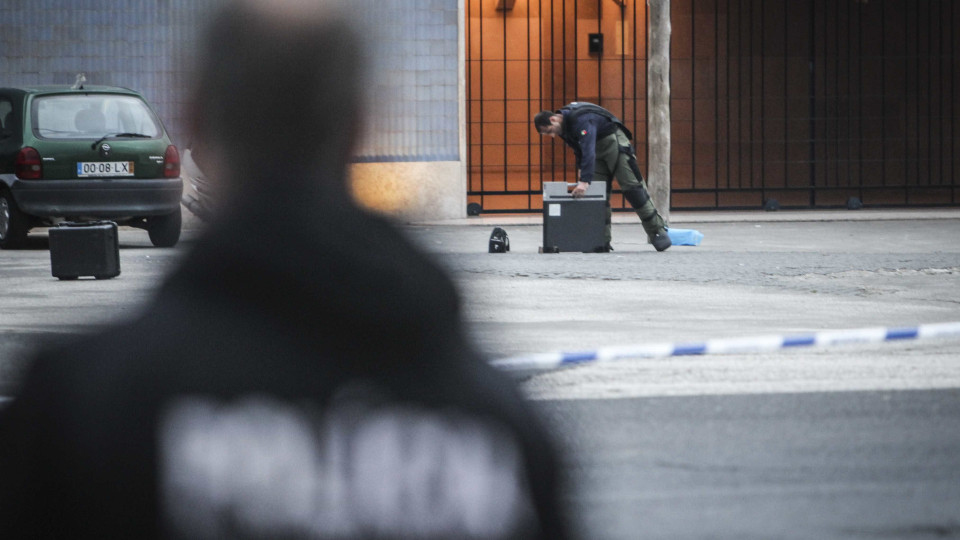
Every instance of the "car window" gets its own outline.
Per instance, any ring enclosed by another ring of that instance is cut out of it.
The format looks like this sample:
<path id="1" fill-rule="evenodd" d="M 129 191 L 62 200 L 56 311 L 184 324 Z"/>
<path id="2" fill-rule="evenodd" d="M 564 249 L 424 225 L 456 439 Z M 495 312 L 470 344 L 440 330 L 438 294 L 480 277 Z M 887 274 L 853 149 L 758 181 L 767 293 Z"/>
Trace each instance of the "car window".
<path id="1" fill-rule="evenodd" d="M 98 138 L 107 135 L 125 133 L 135 133 L 153 137 L 161 136 L 160 125 L 153 113 L 140 98 L 132 96 L 101 94 L 84 94 L 82 95 L 61 95 L 41 96 L 34 99 L 32 109 L 35 133 L 40 137 L 53 139 L 90 138 Z"/>

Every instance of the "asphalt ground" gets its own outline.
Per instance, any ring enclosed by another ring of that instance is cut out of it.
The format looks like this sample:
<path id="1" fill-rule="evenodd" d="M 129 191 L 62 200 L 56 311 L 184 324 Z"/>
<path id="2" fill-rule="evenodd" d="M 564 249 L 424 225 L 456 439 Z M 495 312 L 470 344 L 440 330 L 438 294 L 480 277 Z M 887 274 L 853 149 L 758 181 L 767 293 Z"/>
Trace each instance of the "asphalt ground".
<path id="1" fill-rule="evenodd" d="M 518 376 L 517 383 L 550 423 L 564 450 L 570 484 L 570 515 L 585 538 L 937 538 L 960 537 L 960 340 L 942 339 L 723 355 L 608 362 Z M 907 326 L 960 320 L 960 210 L 705 213 L 673 213 L 673 227 L 699 229 L 705 236 L 699 247 L 676 246 L 660 254 L 648 245 L 634 215 L 615 214 L 612 254 L 538 254 L 543 235 L 538 216 L 493 216 L 403 226 L 410 236 L 448 268 L 461 288 L 464 314 L 475 341 L 493 358 L 549 351 L 591 349 L 604 346 L 810 332 L 849 328 Z M 192 223 L 177 249 L 153 249 L 144 231 L 121 229 L 121 275 L 116 279 L 61 282 L 51 276 L 44 232 L 33 235 L 28 249 L 0 253 L 0 394 L 11 394 L 23 369 L 23 358 L 32 346 L 133 315 L 200 230 Z M 488 235 L 494 226 L 504 226 L 512 240 L 510 253 L 487 254 Z"/>
<path id="2" fill-rule="evenodd" d="M 564 445 L 571 484 L 571 515 L 584 538 L 960 538 L 960 341 L 946 339 L 862 344 L 758 353 L 599 362 L 521 376 L 522 389 L 539 407 Z M 699 229 L 705 236 L 701 245 L 654 252 L 632 215 L 616 216 L 612 254 L 538 254 L 543 234 L 536 217 L 485 217 L 473 227 L 427 224 L 410 231 L 449 267 L 465 292 L 465 311 L 478 342 L 495 358 L 538 352 L 592 350 L 604 346 L 805 333 L 868 327 L 898 327 L 960 320 L 960 220 L 955 212 L 843 212 L 674 215 L 673 227 Z M 484 253 L 493 226 L 505 227 L 512 241 L 509 254 Z"/>
<path id="3" fill-rule="evenodd" d="M 674 216 L 673 227 L 698 229 L 706 235 L 699 247 L 677 246 L 659 254 L 648 244 L 636 217 L 618 215 L 614 227 L 613 254 L 539 254 L 543 229 L 531 218 L 488 218 L 472 227 L 430 224 L 410 229 L 426 248 L 439 255 L 459 281 L 469 302 L 467 312 L 481 343 L 494 358 L 549 351 L 588 350 L 607 345 L 628 345 L 655 342 L 686 342 L 710 339 L 881 326 L 903 326 L 960 320 L 960 213 L 936 213 L 839 212 L 804 215 L 818 220 L 804 221 L 764 212 L 730 215 L 738 221 L 716 221 L 717 215 Z M 506 229 L 511 241 L 510 253 L 486 254 L 489 233 L 495 225 Z M 924 344 L 926 350 L 955 345 L 947 342 Z M 623 366 L 604 368 L 588 366 L 576 372 L 609 369 L 628 369 Z M 821 380 L 815 389 L 829 389 L 830 380 Z M 892 350 L 898 347 L 887 344 L 866 349 Z M 563 379 L 563 373 L 541 379 Z M 818 351 L 799 351 L 801 355 L 822 353 Z M 671 392 L 690 392 L 687 386 Z"/>

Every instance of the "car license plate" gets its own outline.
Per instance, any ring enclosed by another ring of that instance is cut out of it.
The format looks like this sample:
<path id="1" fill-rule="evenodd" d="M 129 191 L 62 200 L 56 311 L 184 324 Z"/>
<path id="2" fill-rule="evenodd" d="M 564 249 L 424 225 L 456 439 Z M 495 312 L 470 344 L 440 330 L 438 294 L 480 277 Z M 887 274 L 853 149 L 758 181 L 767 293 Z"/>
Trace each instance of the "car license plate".
<path id="1" fill-rule="evenodd" d="M 134 176 L 134 162 L 130 161 L 121 161 L 117 162 L 77 162 L 77 177 L 97 177 L 108 176 L 112 177 L 121 176 Z"/>

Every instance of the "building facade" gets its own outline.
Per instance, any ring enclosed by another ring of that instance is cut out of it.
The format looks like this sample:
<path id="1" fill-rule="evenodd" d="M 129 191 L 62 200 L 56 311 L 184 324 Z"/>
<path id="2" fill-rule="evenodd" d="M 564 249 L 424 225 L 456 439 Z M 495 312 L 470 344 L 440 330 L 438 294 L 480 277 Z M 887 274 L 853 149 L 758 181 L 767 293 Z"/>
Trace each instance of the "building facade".
<path id="1" fill-rule="evenodd" d="M 675 209 L 761 208 L 768 200 L 792 208 L 843 207 L 853 198 L 869 206 L 960 205 L 960 1 L 864 0 L 671 0 L 671 207 Z M 639 0 L 467 0 L 467 36 L 469 200 L 489 212 L 535 211 L 541 207 L 540 182 L 575 179 L 571 156 L 559 141 L 542 143 L 528 122 L 539 109 L 555 109 L 571 101 L 593 101 L 616 113 L 633 131 L 640 161 L 647 154 L 647 119 L 648 1 Z M 616 194 L 613 205 L 625 208 Z"/>
<path id="2" fill-rule="evenodd" d="M 368 124 L 352 170 L 354 191 L 363 204 L 405 220 L 440 219 L 466 215 L 465 167 L 463 161 L 462 13 L 459 0 L 353 0 L 348 4 L 371 37 L 371 83 L 369 87 Z M 178 147 L 187 149 L 196 142 L 188 140 L 186 102 L 192 79 L 193 55 L 203 22 L 220 0 L 4 0 L 0 5 L 0 86 L 74 83 L 78 73 L 84 73 L 88 84 L 119 85 L 140 91 L 154 105 Z"/>
<path id="3" fill-rule="evenodd" d="M 671 0 L 671 207 L 675 209 L 759 208 L 770 199 L 792 208 L 838 208 L 854 197 L 869 206 L 960 205 L 960 1 L 940 0 Z M 471 202 L 486 212 L 536 212 L 541 208 L 541 182 L 573 179 L 572 155 L 559 142 L 541 141 L 529 121 L 538 110 L 557 108 L 572 100 L 593 101 L 615 112 L 633 131 L 642 170 L 647 152 L 647 70 L 648 9 L 646 0 L 355 0 L 350 6 L 371 31 L 376 48 L 367 132 L 352 170 L 355 193 L 364 204 L 407 221 L 461 217 Z M 124 85 L 142 92 L 156 107 L 178 146 L 188 149 L 185 104 L 199 25 L 219 0 L 7 0 L 0 5 L 0 86 L 71 82 L 82 71 L 90 84 Z M 626 209 L 621 197 L 614 194 L 613 206 Z"/>

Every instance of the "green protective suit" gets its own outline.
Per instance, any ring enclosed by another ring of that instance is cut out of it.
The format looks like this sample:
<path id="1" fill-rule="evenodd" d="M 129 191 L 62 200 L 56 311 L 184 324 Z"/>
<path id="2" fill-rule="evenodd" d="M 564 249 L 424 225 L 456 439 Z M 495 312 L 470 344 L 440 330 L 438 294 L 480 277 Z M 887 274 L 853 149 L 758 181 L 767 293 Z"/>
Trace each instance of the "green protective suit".
<path id="1" fill-rule="evenodd" d="M 628 201 L 632 205 L 640 220 L 649 238 L 664 230 L 665 223 L 649 197 L 646 184 L 635 164 L 635 155 L 628 137 L 618 128 L 613 134 L 598 139 L 596 143 L 596 157 L 594 179 L 607 182 L 608 202 L 611 189 L 611 181 L 615 178 Z M 611 239 L 611 223 L 612 211 L 608 203 L 605 236 L 608 243 Z M 634 160 L 632 167 L 630 160 Z"/>

